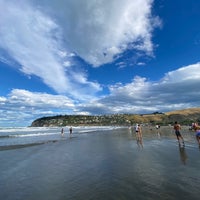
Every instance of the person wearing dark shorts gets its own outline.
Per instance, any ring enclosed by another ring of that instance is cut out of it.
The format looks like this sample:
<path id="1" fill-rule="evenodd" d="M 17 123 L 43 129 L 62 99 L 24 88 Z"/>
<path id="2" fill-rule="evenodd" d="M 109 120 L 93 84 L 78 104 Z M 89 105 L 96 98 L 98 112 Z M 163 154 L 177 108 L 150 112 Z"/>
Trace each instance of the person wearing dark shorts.
<path id="1" fill-rule="evenodd" d="M 184 144 L 184 140 L 180 132 L 181 128 L 180 124 L 178 124 L 177 120 L 174 125 L 174 128 L 177 139 L 180 145 L 180 139 L 181 139 L 183 144 Z"/>

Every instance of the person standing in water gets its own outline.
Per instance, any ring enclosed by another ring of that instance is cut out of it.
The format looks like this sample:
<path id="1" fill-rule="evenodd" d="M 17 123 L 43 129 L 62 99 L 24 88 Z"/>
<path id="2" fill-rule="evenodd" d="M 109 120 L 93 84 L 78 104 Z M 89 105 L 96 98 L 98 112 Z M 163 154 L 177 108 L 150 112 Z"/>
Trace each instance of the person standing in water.
<path id="1" fill-rule="evenodd" d="M 71 138 L 72 132 L 72 127 L 69 128 L 70 136 Z"/>
<path id="2" fill-rule="evenodd" d="M 182 142 L 184 146 L 184 140 L 180 132 L 181 128 L 180 124 L 178 124 L 177 120 L 174 125 L 174 128 L 177 139 L 180 145 L 180 140 L 181 138 Z"/>
<path id="3" fill-rule="evenodd" d="M 64 136 L 64 128 L 62 128 L 61 131 L 61 136 Z"/>
<path id="4" fill-rule="evenodd" d="M 139 128 L 138 124 L 136 124 L 135 129 L 136 138 L 138 138 L 138 134 Z"/>
<path id="5" fill-rule="evenodd" d="M 136 138 L 138 147 L 143 148 L 143 143 L 142 132 L 141 125 L 139 124 L 137 124 L 137 134 Z"/>

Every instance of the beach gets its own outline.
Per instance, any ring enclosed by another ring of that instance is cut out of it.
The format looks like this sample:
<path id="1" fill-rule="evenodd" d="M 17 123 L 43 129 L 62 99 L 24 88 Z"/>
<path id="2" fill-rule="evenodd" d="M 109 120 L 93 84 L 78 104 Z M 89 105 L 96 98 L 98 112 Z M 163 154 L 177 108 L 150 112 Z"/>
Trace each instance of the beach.
<path id="1" fill-rule="evenodd" d="M 179 199 L 191 199 L 195 200 L 199 199 L 199 193 L 200 175 L 199 171 L 200 161 L 200 150 L 194 136 L 194 132 L 189 131 L 187 127 L 182 130 L 182 134 L 185 140 L 185 147 L 179 146 L 174 133 L 171 127 L 162 127 L 158 130 L 149 128 L 143 128 L 143 140 L 141 144 L 137 142 L 134 131 L 132 131 L 127 127 L 120 128 L 104 128 L 92 129 L 85 131 L 79 128 L 73 130 L 71 139 L 67 131 L 63 137 L 59 133 L 53 134 L 56 129 L 39 131 L 31 133 L 34 138 L 36 133 L 40 133 L 40 138 L 28 140 L 23 138 L 23 142 L 19 143 L 19 137 L 15 144 L 2 147 L 1 144 L 0 157 L 1 162 L 0 169 L 0 199 L 9 200 L 19 200 L 23 199 L 34 200 L 69 200 L 73 199 L 78 200 L 114 200 L 143 199 L 147 200 L 160 199 L 172 200 Z M 46 134 L 44 140 L 44 135 L 47 131 L 51 134 Z M 6 140 L 2 135 L 1 141 Z"/>

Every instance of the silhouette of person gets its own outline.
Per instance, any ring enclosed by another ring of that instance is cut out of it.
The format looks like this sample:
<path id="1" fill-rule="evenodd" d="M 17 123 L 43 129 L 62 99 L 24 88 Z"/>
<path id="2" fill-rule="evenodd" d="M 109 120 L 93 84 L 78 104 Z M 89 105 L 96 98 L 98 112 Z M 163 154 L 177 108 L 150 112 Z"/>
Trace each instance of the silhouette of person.
<path id="1" fill-rule="evenodd" d="M 71 126 L 69 129 L 70 134 L 70 138 L 71 136 L 73 131 Z"/>
<path id="2" fill-rule="evenodd" d="M 137 140 L 136 139 L 138 147 L 142 149 L 143 149 L 143 139 L 141 138 L 139 139 L 138 137 Z"/>
<path id="3" fill-rule="evenodd" d="M 64 136 L 64 128 L 62 128 L 61 131 L 61 136 Z"/>

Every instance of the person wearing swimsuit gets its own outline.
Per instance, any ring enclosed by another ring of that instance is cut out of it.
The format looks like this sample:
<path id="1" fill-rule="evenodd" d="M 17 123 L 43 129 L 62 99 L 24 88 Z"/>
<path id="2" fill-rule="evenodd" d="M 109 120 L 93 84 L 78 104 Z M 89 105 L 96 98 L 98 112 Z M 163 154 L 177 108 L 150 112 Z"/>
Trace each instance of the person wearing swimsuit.
<path id="1" fill-rule="evenodd" d="M 196 138 L 199 145 L 200 145 L 200 126 L 196 123 L 195 122 L 194 129 L 196 133 Z"/>
<path id="2" fill-rule="evenodd" d="M 183 144 L 184 144 L 184 140 L 180 132 L 181 128 L 180 124 L 178 124 L 177 120 L 174 125 L 174 128 L 177 139 L 180 145 L 180 139 L 181 139 Z"/>

